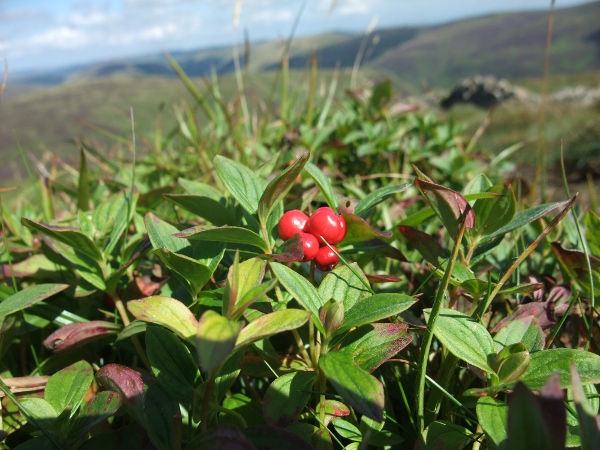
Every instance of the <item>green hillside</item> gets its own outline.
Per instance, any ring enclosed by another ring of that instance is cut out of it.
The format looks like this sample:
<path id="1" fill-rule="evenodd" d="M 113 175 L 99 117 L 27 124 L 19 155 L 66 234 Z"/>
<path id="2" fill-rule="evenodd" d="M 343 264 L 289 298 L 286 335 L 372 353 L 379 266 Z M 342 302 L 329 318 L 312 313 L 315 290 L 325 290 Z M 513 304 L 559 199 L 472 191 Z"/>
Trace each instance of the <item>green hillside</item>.
<path id="1" fill-rule="evenodd" d="M 544 56 L 549 13 L 545 11 L 536 11 L 494 15 L 456 22 L 430 29 L 417 35 L 413 39 L 399 44 L 371 63 L 371 67 L 392 70 L 403 78 L 414 82 L 423 81 L 432 86 L 446 87 L 463 77 L 479 73 L 490 74 L 511 79 L 541 75 L 543 71 Z M 551 74 L 580 73 L 600 68 L 600 2 L 592 2 L 581 6 L 555 10 L 551 63 Z"/>

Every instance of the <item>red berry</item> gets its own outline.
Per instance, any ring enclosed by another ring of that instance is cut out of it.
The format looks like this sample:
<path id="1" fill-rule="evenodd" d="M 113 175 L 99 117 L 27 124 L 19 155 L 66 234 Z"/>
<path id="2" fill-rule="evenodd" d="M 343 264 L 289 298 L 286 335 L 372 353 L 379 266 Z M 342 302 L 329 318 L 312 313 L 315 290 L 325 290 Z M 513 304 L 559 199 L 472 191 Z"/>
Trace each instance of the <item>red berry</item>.
<path id="1" fill-rule="evenodd" d="M 302 261 L 305 262 L 310 261 L 315 258 L 316 255 L 319 250 L 319 244 L 316 238 L 312 235 L 308 233 L 300 233 L 302 241 L 303 251 L 304 257 Z"/>
<path id="2" fill-rule="evenodd" d="M 336 267 L 339 261 L 338 257 L 328 246 L 320 247 L 315 257 L 315 261 L 316 267 L 323 271 L 327 271 L 331 270 Z M 334 246 L 332 246 L 337 253 L 338 249 Z"/>
<path id="3" fill-rule="evenodd" d="M 309 233 L 313 234 L 318 239 L 321 244 L 324 244 L 323 239 L 330 244 L 337 244 L 345 237 L 346 231 L 346 225 L 345 220 L 332 209 L 328 207 L 323 207 L 316 210 L 311 216 L 308 222 L 307 228 Z"/>
<path id="4" fill-rule="evenodd" d="M 278 224 L 278 233 L 281 238 L 286 241 L 296 234 L 299 233 L 304 232 L 308 221 L 308 216 L 299 210 L 290 210 L 285 213 L 280 220 Z"/>

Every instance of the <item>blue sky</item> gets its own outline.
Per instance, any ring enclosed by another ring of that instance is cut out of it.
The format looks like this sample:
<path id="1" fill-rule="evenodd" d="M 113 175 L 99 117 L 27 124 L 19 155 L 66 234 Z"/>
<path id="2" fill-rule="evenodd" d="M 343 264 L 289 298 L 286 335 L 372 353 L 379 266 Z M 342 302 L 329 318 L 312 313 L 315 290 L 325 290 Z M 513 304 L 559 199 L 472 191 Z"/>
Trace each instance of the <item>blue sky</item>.
<path id="1" fill-rule="evenodd" d="M 244 29 L 248 30 L 251 41 L 278 39 L 288 36 L 298 11 L 305 5 L 296 35 L 308 35 L 331 31 L 365 31 L 372 23 L 379 27 L 432 24 L 495 12 L 549 8 L 551 0 L 252 0 L 0 0 L 0 58 L 7 60 L 10 72 L 36 71 L 70 65 L 170 50 L 182 50 L 227 45 L 241 41 Z M 556 7 L 565 7 L 585 3 L 587 0 L 556 0 Z"/>

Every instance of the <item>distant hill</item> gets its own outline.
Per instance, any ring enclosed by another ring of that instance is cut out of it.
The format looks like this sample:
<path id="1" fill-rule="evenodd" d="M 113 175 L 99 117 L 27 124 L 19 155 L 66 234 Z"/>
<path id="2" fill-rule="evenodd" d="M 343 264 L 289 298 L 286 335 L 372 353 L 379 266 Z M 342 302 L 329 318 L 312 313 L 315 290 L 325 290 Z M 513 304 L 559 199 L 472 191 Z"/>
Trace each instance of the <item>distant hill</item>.
<path id="1" fill-rule="evenodd" d="M 400 27 L 377 30 L 365 41 L 365 34 L 332 33 L 295 39 L 290 50 L 290 67 L 295 68 L 308 67 L 312 53 L 316 53 L 320 68 L 332 68 L 339 64 L 343 68 L 353 67 L 361 45 L 365 45 L 362 66 L 395 74 L 415 86 L 446 87 L 463 77 L 479 73 L 490 74 L 511 79 L 534 76 L 538 76 L 542 73 L 548 18 L 548 11 L 525 12 L 497 14 L 428 27 Z M 553 74 L 579 73 L 600 69 L 600 1 L 556 10 L 553 39 L 551 69 Z M 25 77 L 19 80 L 30 84 L 57 84 L 67 80 L 123 74 L 134 75 L 171 76 L 175 74 L 161 53 L 122 60 L 117 60 L 63 69 L 49 73 Z M 208 75 L 213 68 L 219 75 L 234 71 L 231 46 L 193 51 L 171 52 L 189 76 Z M 251 44 L 248 65 L 250 71 L 272 70 L 279 67 L 284 42 L 272 41 Z M 240 54 L 243 63 L 244 51 L 241 47 Z"/>
<path id="2" fill-rule="evenodd" d="M 446 87 L 458 79 L 478 73 L 490 74 L 511 79 L 542 75 L 543 70 L 549 11 L 534 11 L 499 14 L 460 21 L 428 29 L 408 41 L 401 43 L 372 62 L 370 67 L 391 70 L 406 80 L 421 80 L 438 87 Z M 594 2 L 575 7 L 556 10 L 553 30 L 550 74 L 576 74 L 600 69 L 600 2 Z"/>

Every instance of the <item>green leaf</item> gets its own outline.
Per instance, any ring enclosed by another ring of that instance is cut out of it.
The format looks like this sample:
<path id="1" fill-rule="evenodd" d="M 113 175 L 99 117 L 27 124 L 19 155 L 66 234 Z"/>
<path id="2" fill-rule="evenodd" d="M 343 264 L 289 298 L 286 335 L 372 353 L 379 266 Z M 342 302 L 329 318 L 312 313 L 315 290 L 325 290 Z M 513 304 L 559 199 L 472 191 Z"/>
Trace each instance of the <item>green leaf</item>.
<path id="1" fill-rule="evenodd" d="M 219 191 L 212 186 L 208 184 L 200 182 L 179 178 L 177 183 L 182 187 L 189 193 L 198 196 L 209 197 L 216 201 L 221 201 L 224 197 Z"/>
<path id="2" fill-rule="evenodd" d="M 55 411 L 60 412 L 64 411 L 68 405 L 71 409 L 71 416 L 75 413 L 81 404 L 94 378 L 94 372 L 88 362 L 84 361 L 79 361 L 59 371 L 52 375 L 46 384 L 46 388 L 44 394 L 44 399 L 51 404 Z"/>
<path id="3" fill-rule="evenodd" d="M 476 231 L 482 235 L 488 235 L 508 224 L 514 217 L 516 210 L 516 200 L 510 186 L 495 185 L 486 191 L 502 195 L 496 198 L 490 198 L 480 199 L 475 202 L 473 209 L 477 222 Z"/>
<path id="4" fill-rule="evenodd" d="M 68 288 L 70 285 L 62 284 L 36 284 L 28 287 L 12 295 L 4 300 L 0 304 L 0 318 L 16 312 L 27 308 Z"/>
<path id="5" fill-rule="evenodd" d="M 570 200 L 565 201 L 539 205 L 517 213 L 509 223 L 499 229 L 498 229 L 480 241 L 479 246 L 482 246 L 491 242 L 495 239 L 509 232 L 517 229 L 540 218 L 546 214 L 556 209 L 564 209 L 569 204 Z"/>
<path id="6" fill-rule="evenodd" d="M 414 183 L 415 187 L 419 190 L 429 205 L 435 212 L 450 235 L 454 240 L 458 235 L 461 224 L 465 219 L 467 229 L 472 229 L 475 225 L 475 214 L 465 198 L 457 192 L 443 186 L 423 180 L 415 178 Z"/>
<path id="7" fill-rule="evenodd" d="M 336 418 L 332 422 L 337 433 L 344 438 L 357 442 L 362 442 L 362 434 L 359 428 L 350 422 L 340 418 Z"/>
<path id="8" fill-rule="evenodd" d="M 134 215 L 139 194 L 134 192 L 133 198 L 130 191 L 123 191 L 114 195 L 106 201 L 100 204 L 95 210 L 93 216 L 93 220 L 98 230 L 104 230 L 108 223 L 112 222 L 112 226 L 110 230 L 108 242 L 104 245 L 103 254 L 106 259 L 112 252 L 118 243 Z"/>
<path id="9" fill-rule="evenodd" d="M 563 389 L 567 388 L 571 386 L 571 363 L 574 363 L 580 376 L 583 385 L 600 383 L 600 356 L 589 352 L 573 349 L 559 348 L 540 351 L 531 354 L 531 360 L 529 370 L 519 379 L 531 389 L 539 390 L 554 372 L 558 372 L 560 384 Z"/>
<path id="10" fill-rule="evenodd" d="M 268 218 L 277 203 L 283 200 L 287 194 L 296 182 L 296 179 L 303 169 L 310 156 L 310 152 L 306 151 L 292 164 L 273 179 L 266 187 L 260 199 L 258 206 L 258 217 L 261 224 L 266 224 Z"/>
<path id="11" fill-rule="evenodd" d="M 196 338 L 196 346 L 201 368 L 205 371 L 210 371 L 216 368 L 228 359 L 233 352 L 238 336 L 242 327 L 242 323 L 231 321 L 215 312 L 211 310 L 207 310 L 201 317 L 198 323 Z"/>
<path id="12" fill-rule="evenodd" d="M 54 422 L 58 416 L 60 411 L 56 411 L 49 402 L 45 400 L 40 398 L 27 397 L 20 400 L 21 406 L 25 408 L 29 414 L 30 414 L 36 419 L 43 421 L 46 428 L 50 428 L 50 423 Z"/>
<path id="13" fill-rule="evenodd" d="M 265 393 L 263 401 L 263 408 L 265 420 L 268 425 L 275 426 L 284 427 L 298 420 L 300 414 L 306 405 L 312 394 L 312 386 L 316 379 L 316 374 L 313 372 L 293 372 L 279 377 L 272 382 Z"/>
<path id="14" fill-rule="evenodd" d="M 299 302 L 305 309 L 313 314 L 313 321 L 315 325 L 321 332 L 325 332 L 323 325 L 318 318 L 320 309 L 325 303 L 316 289 L 308 280 L 283 264 L 272 262 L 270 264 L 271 269 L 279 281 L 295 300 Z"/>
<path id="15" fill-rule="evenodd" d="M 165 248 L 158 248 L 153 253 L 157 255 L 160 259 L 173 273 L 185 287 L 194 299 L 211 278 L 213 271 L 205 265 L 192 258 L 176 253 L 172 252 Z"/>
<path id="16" fill-rule="evenodd" d="M 493 450 L 497 450 L 501 448 L 505 448 L 507 439 L 507 428 L 508 406 L 503 402 L 490 397 L 482 397 L 477 402 L 476 410 L 478 421 L 486 435 L 486 442 Z"/>
<path id="17" fill-rule="evenodd" d="M 44 243 L 48 246 L 60 261 L 59 264 L 63 261 L 75 270 L 80 277 L 95 288 L 102 291 L 106 291 L 106 285 L 103 272 L 99 262 L 63 243 L 49 238 L 51 239 L 44 239 Z M 53 255 L 49 256 L 51 260 Z"/>
<path id="18" fill-rule="evenodd" d="M 422 433 L 415 447 L 421 450 L 435 450 L 444 449 L 461 450 L 472 441 L 471 432 L 466 428 L 450 422 L 444 421 L 435 421 L 430 424 Z"/>
<path id="19" fill-rule="evenodd" d="M 383 385 L 374 377 L 364 370 L 358 367 L 352 360 L 351 356 L 337 352 L 328 353 L 322 354 L 319 360 L 319 366 L 329 381 L 340 395 L 357 411 L 378 422 L 383 421 L 384 395 Z"/>
<path id="20" fill-rule="evenodd" d="M 361 216 L 375 206 L 391 197 L 397 193 L 403 192 L 410 187 L 410 183 L 406 183 L 401 185 L 396 185 L 392 184 L 375 190 L 370 193 L 361 200 L 355 207 L 354 214 Z"/>
<path id="21" fill-rule="evenodd" d="M 152 296 L 137 300 L 131 300 L 127 303 L 127 307 L 133 316 L 140 320 L 161 325 L 171 330 L 184 339 L 191 341 L 196 334 L 198 326 L 198 322 L 195 317 L 183 303 L 173 298 L 161 296 Z"/>
<path id="22" fill-rule="evenodd" d="M 237 225 L 237 220 L 231 211 L 225 206 L 213 198 L 188 194 L 163 194 L 164 198 L 176 204 L 185 210 L 206 220 L 216 226 L 233 225 Z"/>
<path id="23" fill-rule="evenodd" d="M 157 450 L 172 450 L 177 448 L 178 434 L 181 433 L 181 415 L 178 403 L 171 398 L 157 383 L 150 383 L 144 397 L 144 417 L 146 426 L 146 430 L 153 445 Z"/>
<path id="24" fill-rule="evenodd" d="M 344 321 L 342 327 L 335 333 L 338 334 L 355 327 L 370 323 L 396 315 L 408 309 L 416 302 L 416 298 L 403 294 L 390 293 L 392 294 L 377 294 L 359 301 L 350 309 L 346 311 Z"/>
<path id="25" fill-rule="evenodd" d="M 235 345 L 236 349 L 278 333 L 298 328 L 308 321 L 310 317 L 310 312 L 298 309 L 286 309 L 267 314 L 261 316 L 243 328 L 237 337 Z"/>
<path id="26" fill-rule="evenodd" d="M 332 271 L 325 276 L 318 289 L 319 294 L 323 300 L 336 299 L 334 300 L 343 302 L 345 311 L 349 310 L 358 302 L 367 297 L 372 296 L 365 286 L 365 282 L 368 286 L 368 280 L 357 263 L 350 263 L 351 268 L 345 265 L 339 265 Z M 355 273 L 359 274 L 361 279 L 356 276 Z M 350 269 L 353 268 L 354 272 Z"/>
<path id="27" fill-rule="evenodd" d="M 194 395 L 194 389 L 200 375 L 193 358 L 186 346 L 171 332 L 161 327 L 149 326 L 146 331 L 146 352 L 154 374 L 165 391 L 182 404 L 190 404 Z"/>
<path id="28" fill-rule="evenodd" d="M 172 252 L 177 252 L 188 246 L 189 244 L 186 240 L 173 237 L 173 234 L 180 232 L 177 228 L 149 212 L 144 217 L 144 222 L 149 235 L 150 240 L 154 249 L 165 248 Z"/>
<path id="29" fill-rule="evenodd" d="M 581 446 L 582 450 L 591 450 L 600 448 L 600 425 L 597 419 L 596 413 L 590 404 L 585 393 L 578 373 L 574 363 L 571 363 L 571 369 L 573 400 L 575 404 L 579 423 L 581 439 Z"/>
<path id="30" fill-rule="evenodd" d="M 103 261 L 102 252 L 90 238 L 81 231 L 71 227 L 55 226 L 36 222 L 25 217 L 22 217 L 21 222 L 26 226 L 44 235 L 69 246 L 96 261 Z"/>
<path id="31" fill-rule="evenodd" d="M 519 379 L 527 370 L 530 364 L 530 355 L 525 344 L 518 342 L 519 343 L 512 344 L 506 347 L 497 354 L 495 362 L 495 370 L 498 375 L 499 384 L 505 384 L 513 382 Z"/>
<path id="32" fill-rule="evenodd" d="M 457 311 L 445 308 L 441 308 L 434 331 L 434 335 L 448 350 L 451 353 L 462 360 L 489 373 L 495 373 L 489 362 L 495 355 L 495 351 L 493 341 L 488 331 L 483 325 L 473 318 Z M 430 308 L 423 311 L 427 319 L 429 318 Z"/>
<path id="33" fill-rule="evenodd" d="M 232 319 L 236 319 L 250 306 L 255 302 L 265 296 L 267 292 L 273 289 L 277 285 L 277 280 L 273 279 L 265 282 L 259 285 L 252 288 L 243 295 L 236 303 L 236 308 L 231 315 Z"/>
<path id="34" fill-rule="evenodd" d="M 265 274 L 266 266 L 266 262 L 258 258 L 251 258 L 239 264 L 234 264 L 230 267 L 225 288 L 223 297 L 225 300 L 223 303 L 223 314 L 229 318 L 233 318 L 233 313 L 240 308 L 239 301 L 251 290 L 260 284 Z"/>
<path id="35" fill-rule="evenodd" d="M 260 184 L 253 172 L 245 166 L 239 163 L 220 155 L 216 155 L 214 162 L 216 172 L 222 182 L 232 195 L 245 210 L 251 214 L 256 214 L 262 192 Z"/>
<path id="36" fill-rule="evenodd" d="M 339 352 L 350 354 L 357 365 L 368 372 L 372 372 L 387 360 L 395 355 L 408 345 L 414 338 L 407 333 L 407 325 L 404 323 L 374 323 L 359 327 L 345 336 L 342 347 Z"/>
<path id="37" fill-rule="evenodd" d="M 379 238 L 390 239 L 393 235 L 392 231 L 380 232 L 373 229 L 370 226 L 362 217 L 352 214 L 342 214 L 342 217 L 345 219 L 347 228 L 346 236 L 339 245 L 347 245 Z"/>
<path id="38" fill-rule="evenodd" d="M 202 240 L 222 242 L 245 244 L 251 245 L 259 248 L 265 252 L 268 252 L 268 247 L 264 239 L 254 232 L 246 228 L 225 226 L 221 227 L 196 226 L 184 230 L 174 235 L 175 237 L 193 240 Z"/>
<path id="39" fill-rule="evenodd" d="M 320 190 L 328 205 L 330 207 L 335 210 L 337 210 L 337 197 L 335 193 L 331 184 L 330 178 L 326 176 L 317 166 L 309 162 L 304 165 L 304 167 L 314 181 L 317 186 Z"/>

